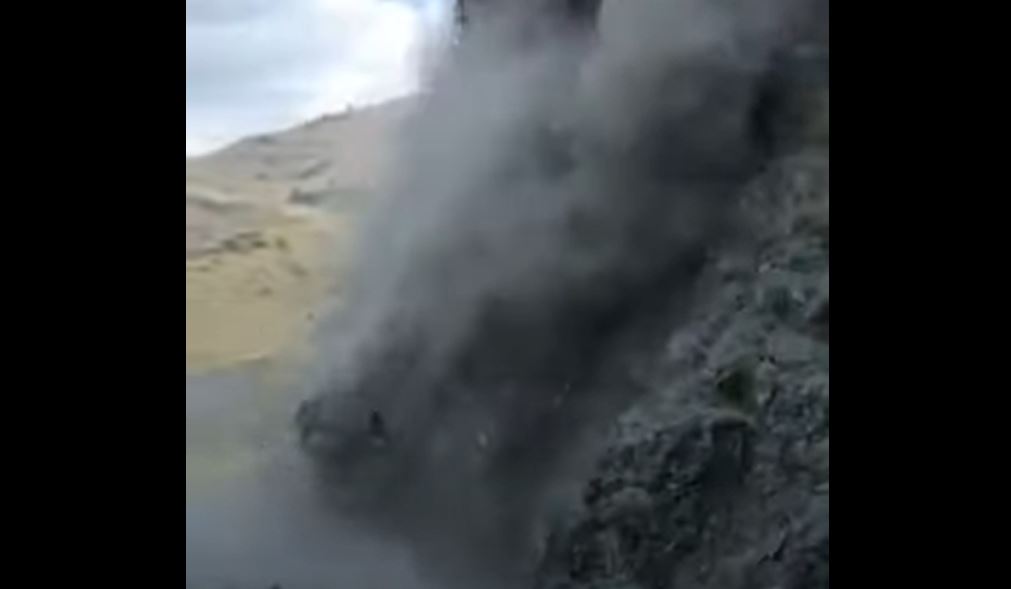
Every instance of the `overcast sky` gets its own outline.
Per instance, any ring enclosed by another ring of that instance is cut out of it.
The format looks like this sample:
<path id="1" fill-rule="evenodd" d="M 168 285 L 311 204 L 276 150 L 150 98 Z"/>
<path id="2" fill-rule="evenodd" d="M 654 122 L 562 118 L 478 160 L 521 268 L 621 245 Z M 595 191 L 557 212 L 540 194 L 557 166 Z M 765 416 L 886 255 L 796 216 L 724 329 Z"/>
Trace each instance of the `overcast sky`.
<path id="1" fill-rule="evenodd" d="M 440 22 L 448 0 L 186 0 L 186 155 L 201 154 L 247 135 L 280 129 L 326 113 L 342 110 L 346 105 L 361 105 L 386 100 L 412 92 L 416 86 L 422 50 Z"/>

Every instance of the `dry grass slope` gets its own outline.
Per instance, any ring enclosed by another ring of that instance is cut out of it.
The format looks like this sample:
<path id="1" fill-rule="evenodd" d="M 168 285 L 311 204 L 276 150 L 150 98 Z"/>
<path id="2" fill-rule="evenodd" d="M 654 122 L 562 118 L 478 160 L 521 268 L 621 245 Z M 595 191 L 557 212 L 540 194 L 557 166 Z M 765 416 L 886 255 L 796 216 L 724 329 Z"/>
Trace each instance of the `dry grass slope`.
<path id="1" fill-rule="evenodd" d="M 351 243 L 356 217 L 385 177 L 399 122 L 407 111 L 409 103 L 400 101 L 356 112 L 325 117 L 285 132 L 244 140 L 209 156 L 187 160 L 187 239 L 186 284 L 187 371 L 190 375 L 296 353 L 328 293 L 339 286 L 339 277 Z"/>

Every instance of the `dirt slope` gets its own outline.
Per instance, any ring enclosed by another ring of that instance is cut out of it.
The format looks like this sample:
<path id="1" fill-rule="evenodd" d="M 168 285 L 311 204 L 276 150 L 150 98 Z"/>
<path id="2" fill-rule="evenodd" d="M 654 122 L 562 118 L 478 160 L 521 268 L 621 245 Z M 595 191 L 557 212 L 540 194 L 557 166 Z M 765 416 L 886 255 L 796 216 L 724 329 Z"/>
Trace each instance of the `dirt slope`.
<path id="1" fill-rule="evenodd" d="M 292 352 L 302 342 L 328 289 L 338 288 L 342 262 L 346 257 L 357 216 L 379 187 L 387 169 L 398 125 L 411 106 L 406 100 L 326 117 L 280 133 L 243 140 L 220 151 L 201 158 L 187 159 L 186 236 L 187 371 L 200 372 Z"/>

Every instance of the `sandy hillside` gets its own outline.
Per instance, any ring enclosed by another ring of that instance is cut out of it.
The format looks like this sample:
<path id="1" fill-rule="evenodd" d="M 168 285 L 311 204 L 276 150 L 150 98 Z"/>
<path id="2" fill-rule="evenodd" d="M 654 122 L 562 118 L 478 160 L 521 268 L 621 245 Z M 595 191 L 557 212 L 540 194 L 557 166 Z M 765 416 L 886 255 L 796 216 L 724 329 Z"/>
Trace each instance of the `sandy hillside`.
<path id="1" fill-rule="evenodd" d="M 339 276 L 348 251 L 355 218 L 376 191 L 388 167 L 397 128 L 408 108 L 408 102 L 399 101 L 376 107 L 329 116 L 283 132 L 246 139 L 209 156 L 187 159 L 186 242 L 187 373 L 193 374 L 255 360 L 272 359 L 297 351 L 328 292 L 339 288 Z"/>

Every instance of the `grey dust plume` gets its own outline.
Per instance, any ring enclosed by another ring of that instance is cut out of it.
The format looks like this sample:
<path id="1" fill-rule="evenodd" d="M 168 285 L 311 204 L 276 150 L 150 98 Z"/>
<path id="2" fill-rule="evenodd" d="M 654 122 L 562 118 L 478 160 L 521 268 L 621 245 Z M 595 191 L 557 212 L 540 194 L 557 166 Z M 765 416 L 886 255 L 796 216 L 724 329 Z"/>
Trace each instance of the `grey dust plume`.
<path id="1" fill-rule="evenodd" d="M 527 587 L 543 522 L 564 498 L 599 430 L 642 392 L 635 376 L 638 359 L 674 329 L 700 291 L 700 273 L 712 252 L 745 235 L 736 214 L 735 197 L 763 166 L 776 144 L 768 75 L 778 53 L 826 33 L 814 26 L 828 0 L 626 0 L 602 2 L 596 24 L 553 34 L 538 24 L 544 2 L 517 2 L 493 14 L 482 34 L 462 35 L 459 46 L 421 96 L 404 140 L 391 186 L 365 226 L 341 311 L 318 336 L 319 357 L 311 384 L 315 395 L 298 410 L 296 428 L 318 479 L 317 492 L 349 526 L 363 527 L 406 548 L 429 581 L 439 587 Z"/>

